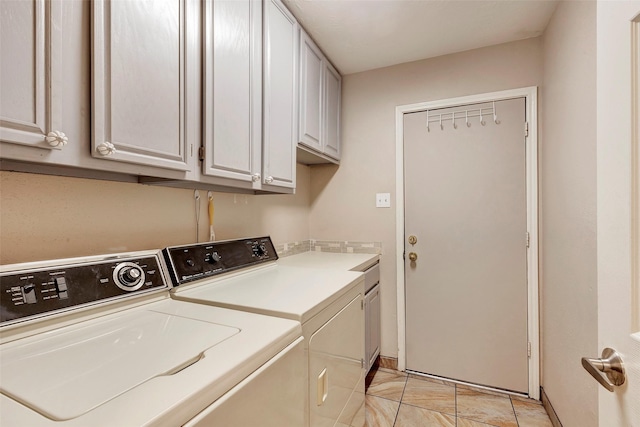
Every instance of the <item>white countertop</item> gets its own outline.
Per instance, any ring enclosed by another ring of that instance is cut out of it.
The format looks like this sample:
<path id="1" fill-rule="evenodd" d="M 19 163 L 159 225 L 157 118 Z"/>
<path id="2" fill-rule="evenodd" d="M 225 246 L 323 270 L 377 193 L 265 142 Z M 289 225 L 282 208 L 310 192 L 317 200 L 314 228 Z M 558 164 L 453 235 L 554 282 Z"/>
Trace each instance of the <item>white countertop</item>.
<path id="1" fill-rule="evenodd" d="M 348 253 L 337 253 L 327 252 L 311 251 L 282 258 L 277 261 L 277 265 L 299 267 L 308 267 L 322 269 L 328 269 L 348 271 L 363 271 L 380 260 L 380 256 L 376 254 Z"/>

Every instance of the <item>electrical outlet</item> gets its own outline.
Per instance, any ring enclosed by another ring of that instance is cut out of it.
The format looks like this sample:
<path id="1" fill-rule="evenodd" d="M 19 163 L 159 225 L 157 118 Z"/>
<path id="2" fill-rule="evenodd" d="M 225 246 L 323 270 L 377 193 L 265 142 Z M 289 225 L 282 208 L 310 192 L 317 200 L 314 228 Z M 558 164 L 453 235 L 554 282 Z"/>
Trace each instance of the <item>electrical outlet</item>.
<path id="1" fill-rule="evenodd" d="M 389 208 L 391 207 L 390 198 L 390 193 L 377 193 L 376 196 L 376 207 L 379 208 Z"/>

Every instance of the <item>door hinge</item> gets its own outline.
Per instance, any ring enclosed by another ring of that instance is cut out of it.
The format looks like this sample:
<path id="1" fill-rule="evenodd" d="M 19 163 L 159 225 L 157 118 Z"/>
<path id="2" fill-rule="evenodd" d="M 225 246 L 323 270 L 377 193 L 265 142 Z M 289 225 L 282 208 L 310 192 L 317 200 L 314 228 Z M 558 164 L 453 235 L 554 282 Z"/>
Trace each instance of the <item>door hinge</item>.
<path id="1" fill-rule="evenodd" d="M 527 354 L 530 359 L 531 356 L 531 344 L 529 341 L 527 344 Z"/>
<path id="2" fill-rule="evenodd" d="M 528 137 L 529 135 L 529 123 L 527 122 L 525 122 L 524 127 L 524 131 L 525 137 Z"/>
<path id="3" fill-rule="evenodd" d="M 364 363 L 364 359 L 361 358 L 361 368 L 363 369 L 365 365 Z"/>
<path id="4" fill-rule="evenodd" d="M 526 247 L 529 248 L 530 246 L 530 233 L 528 232 L 526 232 Z"/>
<path id="5" fill-rule="evenodd" d="M 200 162 L 201 161 L 203 161 L 205 157 L 205 148 L 204 146 L 200 146 L 198 153 Z"/>

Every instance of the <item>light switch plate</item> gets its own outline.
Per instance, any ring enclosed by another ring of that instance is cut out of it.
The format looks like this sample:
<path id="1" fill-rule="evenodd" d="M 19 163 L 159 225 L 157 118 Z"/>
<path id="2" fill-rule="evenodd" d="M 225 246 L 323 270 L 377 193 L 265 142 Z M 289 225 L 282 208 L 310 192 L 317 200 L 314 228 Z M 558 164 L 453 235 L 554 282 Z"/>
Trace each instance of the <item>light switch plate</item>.
<path id="1" fill-rule="evenodd" d="M 376 196 L 376 207 L 379 208 L 389 208 L 391 207 L 390 198 L 390 193 L 377 193 Z"/>

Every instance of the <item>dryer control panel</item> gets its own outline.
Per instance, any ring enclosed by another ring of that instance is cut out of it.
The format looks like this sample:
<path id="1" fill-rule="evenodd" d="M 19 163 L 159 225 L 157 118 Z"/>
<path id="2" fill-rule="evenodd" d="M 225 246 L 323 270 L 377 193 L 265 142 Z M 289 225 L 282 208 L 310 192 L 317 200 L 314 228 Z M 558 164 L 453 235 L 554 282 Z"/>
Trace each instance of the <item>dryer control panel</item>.
<path id="1" fill-rule="evenodd" d="M 170 273 L 172 282 L 174 286 L 212 276 L 271 261 L 276 261 L 278 257 L 270 236 L 254 238 L 204 243 L 200 244 L 170 247 L 163 250 L 163 254 Z"/>
<path id="2" fill-rule="evenodd" d="M 65 265 L 49 265 L 45 267 L 7 271 L 0 274 L 0 321 L 2 326 L 52 313 L 76 308 L 153 290 L 167 288 L 157 256 L 150 256 L 138 258 L 110 256 L 106 259 L 89 262 L 77 262 Z"/>

